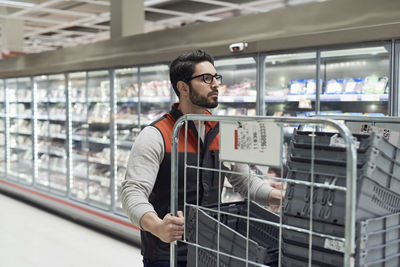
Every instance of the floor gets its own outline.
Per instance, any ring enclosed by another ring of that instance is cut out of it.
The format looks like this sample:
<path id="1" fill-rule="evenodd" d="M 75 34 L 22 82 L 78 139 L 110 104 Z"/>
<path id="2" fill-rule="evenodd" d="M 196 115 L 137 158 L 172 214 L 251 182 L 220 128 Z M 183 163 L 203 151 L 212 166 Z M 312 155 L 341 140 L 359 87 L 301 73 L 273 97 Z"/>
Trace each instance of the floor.
<path id="1" fill-rule="evenodd" d="M 140 249 L 129 244 L 113 238 L 53 214 L 47 212 L 29 204 L 17 200 L 6 195 L 0 194 L 0 266 L 5 267 L 20 267 L 24 266 L 35 267 L 107 267 L 132 266 L 130 267 L 142 266 L 141 260 Z"/>

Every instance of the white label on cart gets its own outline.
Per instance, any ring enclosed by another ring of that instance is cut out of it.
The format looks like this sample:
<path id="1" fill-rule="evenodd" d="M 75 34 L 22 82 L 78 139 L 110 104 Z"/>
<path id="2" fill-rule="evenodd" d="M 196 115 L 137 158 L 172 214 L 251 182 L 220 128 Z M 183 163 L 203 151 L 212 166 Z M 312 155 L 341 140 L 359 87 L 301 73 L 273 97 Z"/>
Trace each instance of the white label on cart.
<path id="1" fill-rule="evenodd" d="M 233 161 L 245 162 L 265 165 L 280 166 L 281 158 L 281 127 L 275 123 L 271 122 L 249 121 L 239 122 L 226 123 L 224 122 L 220 124 L 220 131 L 221 135 L 220 142 L 220 159 L 224 160 Z"/>
<path id="2" fill-rule="evenodd" d="M 324 244 L 324 248 L 344 253 L 344 242 L 337 240 L 330 239 L 326 238 Z"/>

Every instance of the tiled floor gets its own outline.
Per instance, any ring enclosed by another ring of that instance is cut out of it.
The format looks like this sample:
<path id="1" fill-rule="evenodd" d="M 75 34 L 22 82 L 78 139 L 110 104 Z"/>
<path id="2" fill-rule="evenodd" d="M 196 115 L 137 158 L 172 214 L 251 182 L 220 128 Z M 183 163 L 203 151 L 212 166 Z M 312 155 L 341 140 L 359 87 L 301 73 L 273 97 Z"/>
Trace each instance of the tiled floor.
<path id="1" fill-rule="evenodd" d="M 0 194 L 0 267 L 98 267 L 110 267 L 129 266 L 133 267 L 142 266 L 141 260 L 140 249 L 128 244 L 80 225 L 19 201 L 8 196 Z"/>

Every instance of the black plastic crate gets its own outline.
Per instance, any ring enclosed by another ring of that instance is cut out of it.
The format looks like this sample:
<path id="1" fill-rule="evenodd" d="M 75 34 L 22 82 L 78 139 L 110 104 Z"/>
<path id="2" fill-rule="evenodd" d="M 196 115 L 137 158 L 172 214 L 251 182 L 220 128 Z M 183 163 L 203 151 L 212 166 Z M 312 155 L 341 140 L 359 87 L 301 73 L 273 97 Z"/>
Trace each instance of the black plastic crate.
<path id="1" fill-rule="evenodd" d="M 303 259 L 298 259 L 288 256 L 290 255 L 284 255 L 283 253 L 281 261 L 283 267 L 309 267 L 308 261 L 306 261 Z M 325 267 L 328 265 L 324 264 L 320 264 L 313 262 L 312 263 L 312 267 Z"/>
<path id="2" fill-rule="evenodd" d="M 399 267 L 400 257 L 399 250 L 400 244 L 399 240 L 396 240 L 383 245 L 371 248 L 356 251 L 356 266 L 395 266 Z M 312 266 L 318 265 L 339 267 L 343 266 L 343 254 L 330 251 L 312 248 Z M 282 245 L 282 254 L 287 257 L 297 259 L 298 262 L 308 263 L 309 255 L 309 248 L 307 247 L 292 243 L 283 240 Z"/>
<path id="3" fill-rule="evenodd" d="M 377 165 L 383 170 L 388 173 L 392 174 L 395 164 L 397 168 L 400 164 L 392 156 L 379 148 L 374 146 L 370 146 L 366 151 L 357 153 L 357 167 L 361 167 L 368 161 Z M 347 162 L 346 152 L 338 151 L 327 149 L 314 149 L 314 162 L 319 163 L 338 166 L 345 166 Z M 311 162 L 312 158 L 312 149 L 308 148 L 296 148 L 293 143 L 290 144 L 288 149 L 289 157 L 292 161 Z M 383 139 L 379 143 L 381 147 L 388 147 L 390 148 L 395 147 Z"/>
<path id="4" fill-rule="evenodd" d="M 346 186 L 346 168 L 339 166 L 333 166 L 321 164 L 314 164 L 313 178 L 311 175 L 309 163 L 299 162 L 295 162 L 288 160 L 288 166 L 289 168 L 287 177 L 288 179 L 305 181 L 324 184 L 340 186 Z M 400 170 L 397 165 L 393 165 L 393 175 L 384 170 L 381 166 L 376 163 L 367 162 L 362 167 L 357 169 L 357 177 L 361 177 L 366 176 L 372 179 L 376 182 L 396 192 L 400 192 L 400 173 L 397 174 Z"/>
<path id="5" fill-rule="evenodd" d="M 312 254 L 311 256 L 313 264 L 328 266 L 330 267 L 343 266 L 343 254 L 341 253 L 320 251 L 316 249 L 312 249 Z M 309 253 L 309 248 L 290 243 L 283 240 L 282 245 L 282 254 L 293 258 L 297 258 L 299 260 L 308 261 Z"/>
<path id="6" fill-rule="evenodd" d="M 186 235 L 187 241 L 217 251 L 218 225 L 220 226 L 219 245 L 219 251 L 232 255 L 246 260 L 246 244 L 247 220 L 230 215 L 224 214 L 220 214 L 220 224 L 217 219 L 218 215 L 217 206 L 213 206 L 214 211 L 198 209 L 198 217 L 196 217 L 196 209 L 190 206 L 186 213 Z M 248 260 L 273 266 L 278 262 L 278 245 L 279 231 L 278 227 L 259 222 L 249 221 Z M 250 217 L 278 223 L 280 221 L 278 216 L 253 202 L 250 202 Z M 226 212 L 243 216 L 247 216 L 247 201 L 232 203 L 225 203 L 220 206 L 220 210 Z M 217 257 L 217 253 L 205 249 L 197 248 L 199 266 L 214 266 L 210 263 L 216 263 Z M 219 265 L 234 266 L 246 266 L 245 261 L 238 260 L 231 257 L 225 256 L 220 254 L 220 260 Z M 188 244 L 188 266 L 195 266 L 196 247 Z M 196 242 L 196 219 L 198 224 L 198 242 Z"/>
<path id="7" fill-rule="evenodd" d="M 356 224 L 356 266 L 399 266 L 400 258 L 400 213 L 389 215 L 371 219 L 363 220 Z M 285 256 L 296 260 L 301 267 L 301 262 L 308 263 L 309 234 L 283 228 L 282 237 L 286 246 L 283 250 Z M 313 235 L 312 239 L 313 245 L 313 253 L 315 253 L 313 266 L 320 264 L 319 260 L 326 258 L 331 264 L 338 261 L 338 256 L 343 257 L 343 254 L 337 254 L 344 251 L 344 243 L 340 241 L 327 237 L 321 237 L 317 235 Z M 344 237 L 344 227 L 331 224 L 313 221 L 313 231 L 318 233 L 340 237 Z M 305 229 L 309 229 L 309 220 L 288 216 L 283 217 L 283 223 Z M 325 255 L 335 255 L 334 259 L 330 256 Z M 297 250 L 296 254 L 291 250 Z"/>
<path id="8" fill-rule="evenodd" d="M 400 195 L 379 184 L 368 177 L 364 176 L 358 180 L 357 185 L 356 208 L 356 221 L 386 215 L 400 211 Z M 314 187 L 312 204 L 313 208 L 313 218 L 317 220 L 336 224 L 340 225 L 344 225 L 345 221 L 345 216 L 346 196 L 344 191 Z M 289 184 L 288 186 L 286 198 L 283 210 L 285 215 L 290 215 L 309 218 L 311 210 L 310 199 L 311 194 L 309 186 L 298 184 Z"/>
<path id="9" fill-rule="evenodd" d="M 338 133 L 330 132 L 321 132 L 317 131 L 313 132 L 309 131 L 294 130 L 291 140 L 294 143 L 298 146 L 309 147 L 313 146 L 316 147 L 326 147 L 328 146 L 336 148 L 338 150 L 342 150 L 345 148 L 339 144 L 342 142 L 336 142 L 341 138 Z M 353 136 L 359 143 L 358 149 L 362 151 L 368 148 L 371 142 L 371 135 L 353 134 Z M 334 138 L 338 138 L 335 141 Z"/>

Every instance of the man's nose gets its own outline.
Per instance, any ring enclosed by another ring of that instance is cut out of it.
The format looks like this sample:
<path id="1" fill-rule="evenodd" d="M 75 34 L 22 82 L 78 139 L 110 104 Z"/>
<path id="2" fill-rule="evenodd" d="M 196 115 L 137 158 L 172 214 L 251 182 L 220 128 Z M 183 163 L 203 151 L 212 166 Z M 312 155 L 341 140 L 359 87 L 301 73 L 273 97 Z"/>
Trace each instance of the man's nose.
<path id="1" fill-rule="evenodd" d="M 212 80 L 212 85 L 216 85 L 219 86 L 220 84 L 219 79 L 218 81 L 216 77 L 213 77 Z"/>

